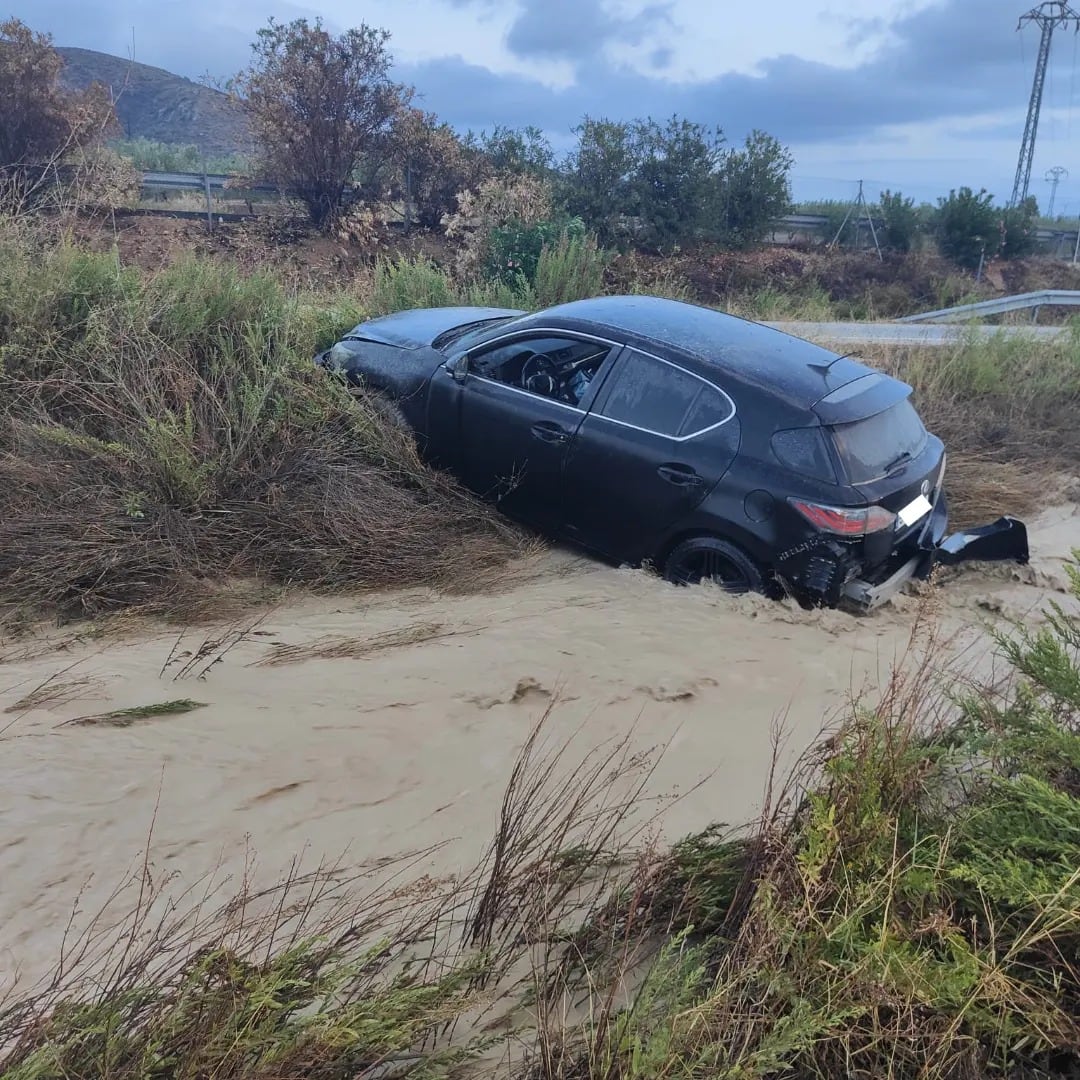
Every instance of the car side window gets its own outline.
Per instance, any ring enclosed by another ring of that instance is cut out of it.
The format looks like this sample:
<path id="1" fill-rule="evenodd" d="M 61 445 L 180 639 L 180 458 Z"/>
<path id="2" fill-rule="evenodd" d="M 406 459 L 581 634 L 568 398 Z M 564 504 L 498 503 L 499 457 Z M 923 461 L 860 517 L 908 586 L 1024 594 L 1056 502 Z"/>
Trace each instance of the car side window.
<path id="1" fill-rule="evenodd" d="M 611 346 L 603 342 L 566 336 L 545 336 L 517 338 L 470 357 L 468 371 L 474 375 L 572 406 L 578 407 L 590 388 L 591 383 L 611 350 Z"/>
<path id="2" fill-rule="evenodd" d="M 618 360 L 615 368 L 616 382 L 600 413 L 610 420 L 669 437 L 686 438 L 716 426 L 730 418 L 734 410 L 730 399 L 714 385 L 683 369 L 629 348 Z"/>

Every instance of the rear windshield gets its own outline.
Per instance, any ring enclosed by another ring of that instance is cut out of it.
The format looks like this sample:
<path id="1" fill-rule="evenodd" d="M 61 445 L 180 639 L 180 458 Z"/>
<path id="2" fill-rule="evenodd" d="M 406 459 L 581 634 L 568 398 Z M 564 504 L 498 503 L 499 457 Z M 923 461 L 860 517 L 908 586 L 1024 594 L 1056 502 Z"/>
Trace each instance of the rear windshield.
<path id="1" fill-rule="evenodd" d="M 926 445 L 927 432 L 918 414 L 909 400 L 905 399 L 878 414 L 856 422 L 832 426 L 831 430 L 835 444 L 851 483 L 856 484 L 866 483 L 884 476 L 893 468 L 919 455 Z"/>

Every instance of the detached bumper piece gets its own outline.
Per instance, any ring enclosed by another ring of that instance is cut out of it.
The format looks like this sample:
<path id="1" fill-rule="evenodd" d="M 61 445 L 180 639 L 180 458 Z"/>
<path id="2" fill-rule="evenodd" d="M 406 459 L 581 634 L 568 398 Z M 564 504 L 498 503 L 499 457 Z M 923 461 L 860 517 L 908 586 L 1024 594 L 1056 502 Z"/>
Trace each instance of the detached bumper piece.
<path id="1" fill-rule="evenodd" d="M 1030 557 L 1026 526 L 1016 518 L 1002 517 L 991 524 L 955 533 L 945 538 L 935 549 L 935 562 L 947 565 L 953 565 L 966 561 L 1012 561 L 1025 566 Z"/>
<path id="2" fill-rule="evenodd" d="M 844 588 L 844 597 L 865 611 L 873 610 L 888 601 L 910 580 L 927 578 L 936 564 L 950 566 L 969 561 L 988 562 L 1010 561 L 1025 566 L 1030 557 L 1026 526 L 1017 519 L 1004 516 L 991 524 L 951 534 L 935 543 L 930 537 L 928 528 L 920 539 L 919 551 L 881 582 L 873 583 L 858 579 L 848 582 Z"/>

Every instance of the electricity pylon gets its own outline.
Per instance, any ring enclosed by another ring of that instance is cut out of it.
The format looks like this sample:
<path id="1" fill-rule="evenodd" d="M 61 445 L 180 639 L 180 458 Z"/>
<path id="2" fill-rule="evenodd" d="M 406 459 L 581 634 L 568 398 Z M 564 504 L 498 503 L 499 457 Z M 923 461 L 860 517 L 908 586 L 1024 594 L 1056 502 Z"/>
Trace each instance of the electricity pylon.
<path id="1" fill-rule="evenodd" d="M 1067 169 L 1062 166 L 1055 166 L 1047 171 L 1044 178 L 1051 186 L 1051 191 L 1047 216 L 1051 220 L 1053 217 L 1058 187 L 1061 181 L 1068 178 L 1069 174 Z"/>
<path id="2" fill-rule="evenodd" d="M 1030 181 L 1038 124 L 1053 34 L 1058 27 L 1072 24 L 1075 32 L 1080 30 L 1080 15 L 1063 0 L 1047 0 L 1019 18 L 1017 29 L 1022 29 L 1027 23 L 1034 23 L 1041 28 L 1040 44 L 1026 122 L 1010 204 L 1016 206 L 1027 198 Z"/>

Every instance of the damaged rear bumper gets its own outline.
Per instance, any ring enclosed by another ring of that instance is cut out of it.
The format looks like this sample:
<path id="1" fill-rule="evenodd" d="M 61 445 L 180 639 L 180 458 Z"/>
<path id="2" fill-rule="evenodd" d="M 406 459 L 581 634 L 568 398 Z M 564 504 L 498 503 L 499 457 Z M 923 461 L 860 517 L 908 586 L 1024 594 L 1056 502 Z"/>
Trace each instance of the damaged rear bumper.
<path id="1" fill-rule="evenodd" d="M 1023 522 L 1005 515 L 990 524 L 945 535 L 947 512 L 942 498 L 928 517 L 914 547 L 908 549 L 906 559 L 902 553 L 884 574 L 871 580 L 856 578 L 847 582 L 843 589 L 843 598 L 864 610 L 872 610 L 888 601 L 910 581 L 927 578 L 936 565 L 955 565 L 968 561 L 991 562 L 1010 561 L 1022 565 L 1027 564 L 1030 557 L 1027 530 Z"/>

